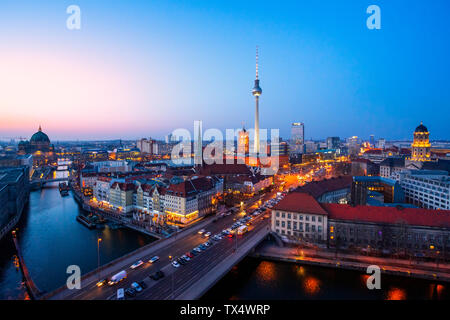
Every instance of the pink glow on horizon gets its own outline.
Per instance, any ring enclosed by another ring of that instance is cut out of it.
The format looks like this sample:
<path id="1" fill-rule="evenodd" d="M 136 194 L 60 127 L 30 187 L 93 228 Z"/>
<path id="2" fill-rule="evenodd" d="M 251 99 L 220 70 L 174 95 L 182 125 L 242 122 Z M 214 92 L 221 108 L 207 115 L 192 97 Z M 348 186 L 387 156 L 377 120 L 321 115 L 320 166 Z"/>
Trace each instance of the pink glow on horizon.
<path id="1" fill-rule="evenodd" d="M 144 130 L 151 125 L 146 123 L 147 112 L 143 103 L 148 95 L 142 81 L 126 68 L 125 64 L 115 64 L 65 55 L 41 50 L 22 51 L 2 50 L 0 54 L 0 136 L 25 135 L 26 139 L 42 124 L 43 130 L 51 136 L 87 138 L 91 136 L 99 137 L 112 135 L 117 136 L 128 131 Z M 154 128 L 162 125 L 154 117 L 151 126 Z"/>

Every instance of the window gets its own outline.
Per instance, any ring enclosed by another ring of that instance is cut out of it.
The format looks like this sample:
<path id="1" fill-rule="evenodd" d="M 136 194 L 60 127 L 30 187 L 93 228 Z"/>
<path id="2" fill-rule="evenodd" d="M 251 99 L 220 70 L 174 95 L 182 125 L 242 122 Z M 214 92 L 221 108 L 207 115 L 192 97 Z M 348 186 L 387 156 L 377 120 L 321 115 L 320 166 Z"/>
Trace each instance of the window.
<path id="1" fill-rule="evenodd" d="M 280 215 L 280 213 L 278 212 L 276 212 L 276 217 L 279 217 Z"/>
<path id="2" fill-rule="evenodd" d="M 312 216 L 311 219 L 312 222 L 315 222 L 315 216 Z"/>
<path id="3" fill-rule="evenodd" d="M 318 222 L 322 222 L 322 217 L 320 215 L 318 218 Z"/>

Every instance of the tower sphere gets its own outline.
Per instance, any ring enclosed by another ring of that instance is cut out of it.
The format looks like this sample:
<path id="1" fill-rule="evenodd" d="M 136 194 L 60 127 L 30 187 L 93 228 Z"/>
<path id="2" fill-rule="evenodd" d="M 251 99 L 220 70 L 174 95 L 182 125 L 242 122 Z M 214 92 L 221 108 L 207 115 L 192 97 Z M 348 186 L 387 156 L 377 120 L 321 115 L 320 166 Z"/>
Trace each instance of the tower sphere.
<path id="1" fill-rule="evenodd" d="M 255 96 L 260 96 L 262 94 L 262 90 L 259 85 L 259 79 L 257 79 L 256 81 L 255 79 L 255 84 L 253 89 L 252 90 L 252 94 Z"/>

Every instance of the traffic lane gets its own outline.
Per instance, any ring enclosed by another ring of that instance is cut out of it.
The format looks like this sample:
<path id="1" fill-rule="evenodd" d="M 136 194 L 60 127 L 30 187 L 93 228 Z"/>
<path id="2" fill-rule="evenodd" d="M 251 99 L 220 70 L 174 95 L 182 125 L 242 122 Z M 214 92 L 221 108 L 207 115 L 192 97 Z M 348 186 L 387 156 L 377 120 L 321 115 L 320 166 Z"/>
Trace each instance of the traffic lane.
<path id="1" fill-rule="evenodd" d="M 148 268 L 153 267 L 153 272 L 155 272 L 164 266 L 170 263 L 168 256 L 180 256 L 191 250 L 208 239 L 202 238 L 198 234 L 193 232 L 193 233 L 180 238 L 184 241 L 177 241 L 170 246 L 157 251 L 151 256 L 145 256 L 141 258 L 145 263 L 144 265 L 135 270 L 127 270 L 128 276 L 121 282 L 121 286 L 131 286 L 131 282 L 139 281 L 147 275 L 143 274 L 149 272 Z M 117 286 L 108 287 L 110 286 L 97 287 L 95 284 L 91 284 L 79 291 L 70 296 L 70 299 L 106 299 L 117 292 Z M 224 229 L 228 228 L 235 219 L 240 218 L 239 214 L 237 213 L 231 215 L 222 217 L 215 222 L 210 222 L 205 228 L 213 234 L 221 232 Z M 160 260 L 156 263 L 152 264 L 147 263 L 148 260 L 155 255 L 160 256 Z M 102 275 L 102 279 L 106 276 Z"/>
<path id="2" fill-rule="evenodd" d="M 226 258 L 230 256 L 235 248 L 235 238 L 226 238 L 215 244 L 210 248 L 196 257 L 185 266 L 180 266 L 180 270 L 175 271 L 173 274 L 173 281 L 172 276 L 168 276 L 150 291 L 143 292 L 145 293 L 135 298 L 140 299 L 154 299 L 158 300 L 171 298 L 172 294 L 172 280 L 174 283 L 174 295 L 175 297 L 180 294 L 186 289 L 201 278 L 204 274 L 224 260 Z M 242 239 L 239 235 L 238 245 L 242 245 L 251 239 L 251 235 L 246 233 Z M 267 226 L 267 224 L 262 223 L 255 227 L 253 232 L 256 232 Z"/>
<path id="3" fill-rule="evenodd" d="M 195 247 L 202 243 L 206 242 L 208 239 L 200 237 L 196 232 L 179 239 L 183 241 L 176 241 L 170 246 L 156 251 L 153 255 L 142 258 L 144 265 L 134 270 L 131 269 L 127 270 L 127 278 L 121 281 L 120 287 L 129 287 L 134 281 L 140 281 L 144 278 L 149 275 L 149 268 L 153 268 L 150 271 L 155 272 L 166 265 L 171 263 L 168 257 L 170 255 L 176 257 L 181 256 L 190 251 Z M 119 287 L 116 285 L 111 287 L 105 286 L 99 288 L 94 284 L 92 284 L 85 288 L 82 292 L 78 292 L 71 297 L 71 299 L 107 299 L 116 292 Z M 219 219 L 215 222 L 208 224 L 206 228 L 213 233 L 217 233 L 220 232 L 232 222 L 235 215 L 231 215 Z M 153 264 L 146 262 L 155 255 L 159 255 L 160 260 Z"/>
<path id="4" fill-rule="evenodd" d="M 172 292 L 172 280 L 174 289 L 175 296 L 179 294 L 186 286 L 188 287 L 206 272 L 211 266 L 211 262 L 215 265 L 221 261 L 228 252 L 224 252 L 227 247 L 230 247 L 231 243 L 223 239 L 220 243 L 216 243 L 211 247 L 207 249 L 187 264 L 178 268 L 173 274 L 168 276 L 150 291 L 146 291 L 144 295 L 137 297 L 139 299 L 154 299 L 159 300 L 171 298 Z"/>

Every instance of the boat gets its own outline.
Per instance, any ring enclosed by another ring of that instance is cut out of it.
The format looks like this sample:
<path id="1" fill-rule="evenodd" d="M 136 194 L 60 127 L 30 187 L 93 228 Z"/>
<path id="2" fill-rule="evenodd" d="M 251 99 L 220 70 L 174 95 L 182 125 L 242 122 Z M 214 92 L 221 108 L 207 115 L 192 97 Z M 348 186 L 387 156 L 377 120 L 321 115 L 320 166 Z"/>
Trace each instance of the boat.
<path id="1" fill-rule="evenodd" d="M 90 229 L 92 229 L 96 228 L 96 224 L 90 221 L 87 217 L 82 215 L 78 215 L 76 218 L 76 220 L 82 224 Z"/>
<path id="2" fill-rule="evenodd" d="M 59 189 L 61 196 L 68 196 L 69 194 L 69 187 L 66 182 L 61 182 L 59 185 Z"/>

